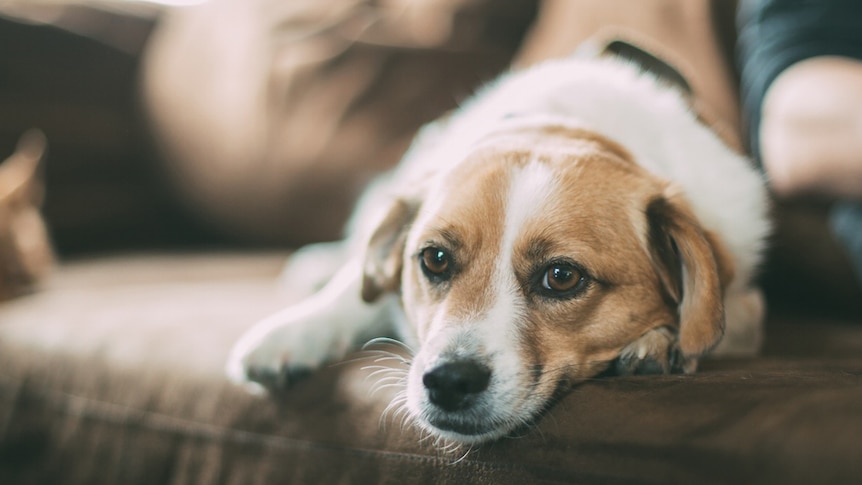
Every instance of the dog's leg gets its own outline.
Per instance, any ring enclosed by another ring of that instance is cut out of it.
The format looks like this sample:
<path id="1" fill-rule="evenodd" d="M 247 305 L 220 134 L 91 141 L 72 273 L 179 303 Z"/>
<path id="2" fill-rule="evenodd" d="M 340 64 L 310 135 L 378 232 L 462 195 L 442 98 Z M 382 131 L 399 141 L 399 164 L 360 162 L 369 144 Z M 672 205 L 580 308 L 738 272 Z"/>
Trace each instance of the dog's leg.
<path id="1" fill-rule="evenodd" d="M 289 307 L 261 321 L 243 335 L 231 350 L 226 370 L 228 377 L 233 381 L 244 385 L 254 392 L 287 387 L 295 379 L 327 362 L 342 358 L 361 343 L 361 339 L 386 334 L 391 325 L 386 307 L 390 300 L 384 298 L 373 304 L 366 304 L 360 297 L 362 276 L 361 261 L 348 262 L 320 292 L 294 306 Z"/>
<path id="2" fill-rule="evenodd" d="M 279 278 L 280 290 L 286 294 L 298 299 L 302 299 L 310 296 L 323 288 L 342 267 L 348 259 L 350 244 L 347 239 L 336 241 L 312 244 L 304 246 L 291 254 Z"/>
<path id="3" fill-rule="evenodd" d="M 616 362 L 614 370 L 619 375 L 648 374 L 662 374 L 694 371 L 697 362 L 684 362 L 677 346 L 677 338 L 671 330 L 665 327 L 658 327 L 647 332 L 638 339 L 624 348 Z"/>
<path id="4" fill-rule="evenodd" d="M 764 324 L 766 309 L 765 299 L 760 288 L 754 287 L 746 288 L 730 288 L 725 298 L 725 312 L 726 326 L 724 336 L 711 354 L 721 356 L 753 356 L 759 352 L 763 342 Z"/>

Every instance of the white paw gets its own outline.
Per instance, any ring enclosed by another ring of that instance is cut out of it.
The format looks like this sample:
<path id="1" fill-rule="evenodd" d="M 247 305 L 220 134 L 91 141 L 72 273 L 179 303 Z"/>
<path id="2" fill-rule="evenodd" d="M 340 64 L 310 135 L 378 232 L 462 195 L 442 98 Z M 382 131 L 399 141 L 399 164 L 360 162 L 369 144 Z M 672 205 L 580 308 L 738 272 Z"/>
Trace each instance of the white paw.
<path id="1" fill-rule="evenodd" d="M 389 320 L 383 317 L 390 299 L 384 299 L 372 305 L 367 304 L 359 297 L 362 277 L 361 262 L 357 260 L 344 265 L 341 269 L 320 292 L 261 321 L 244 334 L 231 350 L 226 367 L 227 378 L 257 393 L 269 390 L 279 390 L 290 386 L 297 379 L 329 362 L 342 358 L 363 339 L 382 335 L 385 329 L 391 327 Z"/>
<path id="2" fill-rule="evenodd" d="M 260 322 L 244 334 L 231 350 L 226 367 L 227 377 L 232 381 L 245 387 L 253 393 L 285 389 L 310 372 L 318 368 L 333 356 L 343 352 L 340 343 L 332 334 L 332 329 L 325 325 L 316 325 L 315 319 L 308 320 L 302 319 L 302 308 L 290 308 Z"/>

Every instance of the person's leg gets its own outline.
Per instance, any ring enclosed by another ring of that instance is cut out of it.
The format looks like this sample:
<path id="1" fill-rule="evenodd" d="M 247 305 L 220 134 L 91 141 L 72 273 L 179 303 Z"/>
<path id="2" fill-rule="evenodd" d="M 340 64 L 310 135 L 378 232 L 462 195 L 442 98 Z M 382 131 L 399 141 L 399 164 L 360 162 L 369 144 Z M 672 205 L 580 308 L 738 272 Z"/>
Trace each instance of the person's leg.
<path id="1" fill-rule="evenodd" d="M 781 208 L 800 196 L 815 195 L 824 200 L 833 202 L 828 222 L 833 237 L 823 236 L 827 249 L 811 240 L 782 242 L 794 254 L 790 264 L 797 265 L 827 260 L 839 253 L 852 262 L 858 282 L 862 283 L 862 124 L 862 26 L 862 3 L 855 0 L 823 0 L 816 2 L 802 2 L 791 0 L 741 0 L 738 18 L 738 54 L 741 66 L 741 91 L 744 116 L 748 129 L 750 150 L 763 169 Z M 833 286 L 836 274 L 846 271 L 846 267 L 819 267 L 814 274 L 815 278 L 825 278 L 823 283 Z M 780 217 L 778 227 L 781 234 L 783 225 Z"/>
<path id="2" fill-rule="evenodd" d="M 751 153 L 763 166 L 776 196 L 786 197 L 809 193 L 818 193 L 833 197 L 862 197 L 860 131 L 862 97 L 862 3 L 855 0 L 824 0 L 816 2 L 801 2 L 794 0 L 741 0 L 738 19 L 738 51 L 741 67 L 741 91 Z"/>
<path id="3" fill-rule="evenodd" d="M 862 61 L 840 57 L 814 57 L 795 64 L 781 73 L 769 88 L 763 102 L 760 130 L 760 151 L 764 168 L 774 191 L 780 198 L 811 193 L 840 198 L 862 198 Z"/>
<path id="4" fill-rule="evenodd" d="M 572 55 L 587 43 L 600 48 L 615 40 L 626 41 L 643 49 L 678 70 L 690 87 L 695 101 L 694 109 L 731 148 L 742 150 L 739 125 L 740 113 L 730 53 L 732 40 L 734 3 L 723 0 L 641 0 L 634 2 L 627 0 L 543 0 L 535 26 L 514 61 L 515 68 L 524 68 L 552 58 Z M 725 45 L 726 38 L 732 39 Z"/>
<path id="5" fill-rule="evenodd" d="M 371 0 L 213 0 L 196 6 L 172 10 L 163 20 L 150 41 L 143 69 L 144 102 L 154 135 L 166 158 L 166 169 L 178 193 L 194 214 L 231 237 L 250 242 L 293 246 L 340 237 L 342 226 L 363 187 L 377 174 L 395 165 L 419 127 L 454 107 L 480 83 L 504 70 L 532 19 L 536 7 L 533 0 L 498 2 L 494 0 L 432 0 L 378 3 Z"/>

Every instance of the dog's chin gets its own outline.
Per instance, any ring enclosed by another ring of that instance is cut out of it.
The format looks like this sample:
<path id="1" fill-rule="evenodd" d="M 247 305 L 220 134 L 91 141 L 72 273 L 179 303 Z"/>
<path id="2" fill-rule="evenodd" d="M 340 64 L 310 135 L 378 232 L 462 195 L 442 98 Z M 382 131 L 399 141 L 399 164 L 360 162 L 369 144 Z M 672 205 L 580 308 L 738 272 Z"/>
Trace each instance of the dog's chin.
<path id="1" fill-rule="evenodd" d="M 488 409 L 483 410 L 479 409 L 465 412 L 446 413 L 431 407 L 427 404 L 413 414 L 416 424 L 429 433 L 448 442 L 469 445 L 474 445 L 496 440 L 508 436 L 522 428 L 531 426 L 534 422 L 536 413 L 526 409 L 514 410 L 498 414 Z"/>
<path id="2" fill-rule="evenodd" d="M 444 440 L 461 444 L 472 445 L 486 442 L 498 439 L 506 435 L 512 430 L 510 426 L 501 425 L 498 423 L 441 417 L 428 419 L 420 418 L 423 428 Z"/>
<path id="3" fill-rule="evenodd" d="M 412 382 L 407 385 L 407 399 L 406 406 L 416 425 L 433 436 L 451 443 L 474 445 L 503 438 L 526 427 L 532 426 L 537 418 L 549 404 L 548 400 L 534 394 L 530 399 L 515 399 L 510 396 L 519 392 L 511 389 L 507 401 L 521 401 L 520 405 L 512 407 L 501 405 L 490 405 L 488 401 L 493 401 L 493 397 L 486 397 L 472 407 L 467 409 L 450 412 L 443 411 L 429 402 L 419 386 L 411 386 Z"/>

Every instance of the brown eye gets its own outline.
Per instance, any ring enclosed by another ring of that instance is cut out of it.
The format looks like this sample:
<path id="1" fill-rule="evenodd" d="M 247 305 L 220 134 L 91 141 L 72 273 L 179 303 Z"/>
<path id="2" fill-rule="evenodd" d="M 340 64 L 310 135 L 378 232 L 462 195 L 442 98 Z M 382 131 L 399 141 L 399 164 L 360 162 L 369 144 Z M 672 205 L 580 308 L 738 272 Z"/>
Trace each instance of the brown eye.
<path id="1" fill-rule="evenodd" d="M 566 264 L 555 264 L 548 267 L 543 276 L 542 285 L 545 289 L 557 292 L 563 292 L 575 289 L 583 280 L 582 274 L 573 266 Z"/>
<path id="2" fill-rule="evenodd" d="M 424 249 L 421 253 L 421 265 L 424 271 L 430 276 L 442 277 L 450 268 L 451 264 L 449 255 L 442 249 L 432 247 Z"/>

